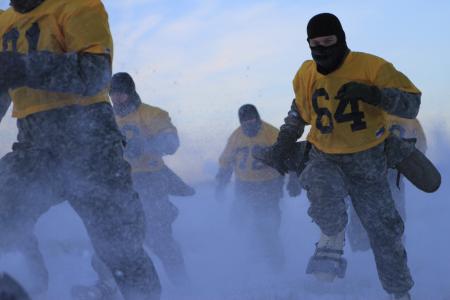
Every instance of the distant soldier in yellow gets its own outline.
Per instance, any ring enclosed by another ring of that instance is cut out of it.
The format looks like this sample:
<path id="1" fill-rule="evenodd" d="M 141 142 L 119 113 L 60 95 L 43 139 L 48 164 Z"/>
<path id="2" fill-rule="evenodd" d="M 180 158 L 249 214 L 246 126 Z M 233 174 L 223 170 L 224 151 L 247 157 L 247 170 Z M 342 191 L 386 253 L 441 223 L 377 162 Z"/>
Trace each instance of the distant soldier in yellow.
<path id="1" fill-rule="evenodd" d="M 229 182 L 234 171 L 235 175 L 235 196 L 231 213 L 233 223 L 241 229 L 248 228 L 255 237 L 255 240 L 260 247 L 270 266 L 278 270 L 283 266 L 284 260 L 283 251 L 278 233 L 281 220 L 281 211 L 279 205 L 283 192 L 284 178 L 275 170 L 254 159 L 252 154 L 270 146 L 275 142 L 278 134 L 278 129 L 261 120 L 260 116 L 255 106 L 246 103 L 239 110 L 239 119 L 241 126 L 235 130 L 228 140 L 226 147 L 220 158 L 220 168 L 216 177 L 217 183 L 216 193 L 218 197 L 223 197 L 224 189 Z M 292 197 L 300 194 L 301 188 L 297 176 L 291 176 L 287 186 L 289 193 Z"/>
<path id="2" fill-rule="evenodd" d="M 46 293 L 48 282 L 48 273 L 34 233 L 34 227 L 39 218 L 54 205 L 67 200 L 83 221 L 96 253 L 111 272 L 125 300 L 159 299 L 160 283 L 154 267 L 143 247 L 145 228 L 144 212 L 137 193 L 133 190 L 130 167 L 123 157 L 123 137 L 115 121 L 113 110 L 108 97 L 108 90 L 111 76 L 113 45 L 106 12 L 101 0 L 10 0 L 11 7 L 0 15 L 0 33 L 2 45 L 0 49 L 0 85 L 1 101 L 5 102 L 10 98 L 13 103 L 13 117 L 17 117 L 18 137 L 10 152 L 0 160 L 0 252 L 17 251 L 23 254 L 32 278 L 37 282 L 30 292 L 33 297 Z M 2 104 L 1 113 L 6 111 L 7 104 Z"/>
<path id="3" fill-rule="evenodd" d="M 117 122 L 120 129 L 126 138 L 125 157 L 132 167 L 132 175 L 134 188 L 139 194 L 146 216 L 147 230 L 145 244 L 161 261 L 170 280 L 177 285 L 184 285 L 188 280 L 184 260 L 180 246 L 173 236 L 172 225 L 178 215 L 178 208 L 170 202 L 169 195 L 182 196 L 191 196 L 196 192 L 183 181 L 164 164 L 163 156 L 175 154 L 179 147 L 179 140 L 177 130 L 172 123 L 168 113 L 162 109 L 143 103 L 136 89 L 134 81 L 128 73 L 116 73 L 112 78 L 110 91 Z M 89 286 L 77 286 L 72 289 L 72 294 L 76 300 L 102 300 L 111 299 L 117 291 L 111 275 L 98 258 L 94 257 L 92 265 L 99 275 L 99 279 L 95 285 Z"/>
<path id="4" fill-rule="evenodd" d="M 412 140 L 415 144 L 416 148 L 425 154 L 427 149 L 427 143 L 424 131 L 418 119 L 407 119 L 389 115 L 387 115 L 387 126 L 392 134 L 403 139 Z M 370 243 L 367 234 L 362 225 L 360 220 L 352 206 L 350 206 L 349 222 L 347 232 L 350 246 L 353 251 L 366 251 L 370 249 Z M 392 196 L 396 205 L 396 207 L 403 221 L 406 221 L 405 185 L 404 181 L 404 177 L 400 174 L 398 170 L 390 168 L 388 171 L 388 180 Z"/>

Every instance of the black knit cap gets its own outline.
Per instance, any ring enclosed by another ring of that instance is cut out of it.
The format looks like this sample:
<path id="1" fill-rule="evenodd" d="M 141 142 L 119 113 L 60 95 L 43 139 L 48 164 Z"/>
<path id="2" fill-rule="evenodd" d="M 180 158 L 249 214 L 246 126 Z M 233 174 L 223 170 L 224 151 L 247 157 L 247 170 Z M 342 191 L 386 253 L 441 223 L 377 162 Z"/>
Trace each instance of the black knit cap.
<path id="1" fill-rule="evenodd" d="M 246 121 L 248 120 L 255 119 L 260 120 L 260 117 L 256 107 L 254 105 L 250 104 L 246 104 L 242 106 L 241 106 L 238 113 L 240 122 Z"/>
<path id="2" fill-rule="evenodd" d="M 330 13 L 322 13 L 312 17 L 308 23 L 307 28 L 308 40 L 311 39 L 324 36 L 335 35 L 337 36 L 339 42 L 344 42 L 346 38 L 345 33 L 339 20 L 336 16 Z"/>
<path id="3" fill-rule="evenodd" d="M 136 93 L 136 89 L 134 81 L 131 76 L 127 73 L 123 72 L 118 73 L 114 74 L 111 80 L 110 94 L 115 93 L 123 93 L 129 95 L 133 95 Z"/>

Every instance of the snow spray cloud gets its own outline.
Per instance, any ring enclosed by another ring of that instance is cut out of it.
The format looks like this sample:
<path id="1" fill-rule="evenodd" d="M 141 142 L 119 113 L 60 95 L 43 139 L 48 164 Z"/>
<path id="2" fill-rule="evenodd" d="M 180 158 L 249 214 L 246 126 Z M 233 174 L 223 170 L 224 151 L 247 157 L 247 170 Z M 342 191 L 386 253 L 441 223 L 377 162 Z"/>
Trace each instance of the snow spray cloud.
<path id="1" fill-rule="evenodd" d="M 349 265 L 346 278 L 329 285 L 321 285 L 304 273 L 308 259 L 312 254 L 319 234 L 316 226 L 307 215 L 308 202 L 304 194 L 296 199 L 284 198 L 281 203 L 282 219 L 280 234 L 286 258 L 286 269 L 276 274 L 264 263 L 257 245 L 251 242 L 252 232 L 243 233 L 238 226 L 232 226 L 230 212 L 234 198 L 232 185 L 227 192 L 227 198 L 222 202 L 217 202 L 214 198 L 213 180 L 196 186 L 197 195 L 191 198 L 172 198 L 172 202 L 179 208 L 180 214 L 174 225 L 174 235 L 180 243 L 185 257 L 191 283 L 187 288 L 174 287 L 167 278 L 159 261 L 154 259 L 163 284 L 163 299 L 216 299 L 220 300 L 239 299 L 346 299 L 378 299 L 385 296 L 377 278 L 372 253 L 352 253 L 347 245 L 345 252 Z M 445 279 L 450 273 L 450 262 L 442 258 L 450 251 L 450 242 L 445 233 L 450 230 L 450 221 L 447 216 L 450 205 L 447 201 L 450 190 L 447 179 L 450 173 L 450 162 L 443 157 L 450 151 L 450 145 L 447 140 L 434 138 L 446 133 L 429 134 L 430 152 L 442 175 L 442 188 L 434 194 L 425 194 L 407 185 L 406 245 L 411 270 L 416 283 L 411 295 L 419 299 L 431 298 L 438 299 L 450 296 L 450 290 Z M 84 227 L 80 220 L 66 203 L 51 209 L 39 222 L 36 230 L 50 273 L 50 286 L 49 299 L 67 299 L 70 287 L 75 284 L 94 282 L 96 277 L 90 265 L 91 250 Z M 2 258 L 1 269 L 9 271 L 23 282 L 28 289 L 33 284 L 20 258 L 14 255 Z"/>

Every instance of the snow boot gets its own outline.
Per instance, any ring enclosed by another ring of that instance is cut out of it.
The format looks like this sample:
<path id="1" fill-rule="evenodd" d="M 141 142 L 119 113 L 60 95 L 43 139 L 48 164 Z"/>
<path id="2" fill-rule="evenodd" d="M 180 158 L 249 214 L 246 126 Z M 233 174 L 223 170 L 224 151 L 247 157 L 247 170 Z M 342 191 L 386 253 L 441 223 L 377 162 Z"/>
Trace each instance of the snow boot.
<path id="1" fill-rule="evenodd" d="M 310 259 L 306 270 L 306 274 L 312 274 L 321 281 L 332 282 L 336 277 L 340 278 L 344 278 L 347 266 L 347 261 L 342 257 L 345 237 L 345 231 L 343 231 L 334 236 L 328 236 L 322 233 L 319 241 L 316 245 L 316 249 L 314 254 Z"/>

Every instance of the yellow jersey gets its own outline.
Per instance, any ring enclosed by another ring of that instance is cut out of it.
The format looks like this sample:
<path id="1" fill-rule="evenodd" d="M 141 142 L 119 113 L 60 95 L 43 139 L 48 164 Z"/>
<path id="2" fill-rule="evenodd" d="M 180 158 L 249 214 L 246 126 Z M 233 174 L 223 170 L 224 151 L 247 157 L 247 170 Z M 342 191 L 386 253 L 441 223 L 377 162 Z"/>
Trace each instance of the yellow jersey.
<path id="1" fill-rule="evenodd" d="M 305 62 L 298 71 L 293 81 L 293 85 L 296 98 L 296 104 L 303 120 L 312 126 L 307 138 L 315 147 L 324 152 L 332 154 L 340 154 L 360 152 L 371 148 L 383 142 L 389 134 L 387 126 L 386 113 L 381 109 L 358 100 L 339 99 L 336 96 L 341 87 L 348 82 L 354 81 L 383 88 L 394 88 L 411 93 L 421 93 L 406 76 L 395 69 L 393 65 L 378 57 L 369 54 L 357 52 L 350 52 L 340 68 L 326 76 L 316 71 L 316 63 L 310 60 Z"/>
<path id="2" fill-rule="evenodd" d="M 396 135 L 402 138 L 410 139 L 412 138 L 416 139 L 416 145 L 417 149 L 424 153 L 426 152 L 427 148 L 427 143 L 425 134 L 423 128 L 420 123 L 418 119 L 409 119 L 401 118 L 396 116 L 388 115 L 387 118 L 388 122 L 388 126 L 391 133 Z"/>
<path id="3" fill-rule="evenodd" d="M 158 108 L 143 103 L 139 105 L 137 110 L 123 117 L 116 116 L 116 120 L 120 129 L 125 136 L 127 141 L 130 145 L 135 142 L 138 143 L 152 138 L 161 133 L 177 132 L 167 112 Z M 136 154 L 130 153 L 125 148 L 125 158 L 130 163 L 133 173 L 144 172 L 155 172 L 160 170 L 164 167 L 164 162 L 161 155 L 153 153 L 146 152 L 142 143 L 139 150 Z"/>
<path id="4" fill-rule="evenodd" d="M 245 135 L 241 127 L 235 130 L 228 140 L 226 147 L 219 159 L 220 166 L 223 168 L 233 168 L 237 179 L 243 181 L 247 181 L 256 182 L 272 180 L 281 176 L 275 169 L 269 167 L 257 160 L 253 158 L 252 153 L 262 147 L 265 148 L 273 145 L 277 139 L 279 130 L 266 122 L 262 122 L 261 129 L 255 137 L 250 137 Z"/>
<path id="5" fill-rule="evenodd" d="M 15 51 L 24 54 L 34 51 L 46 51 L 58 54 L 69 53 L 81 53 L 106 54 L 112 56 L 113 44 L 108 22 L 108 16 L 103 5 L 100 0 L 46 0 L 35 9 L 25 14 L 21 14 L 10 8 L 0 15 L 0 35 L 3 39 L 0 51 Z M 24 87 L 9 91 L 13 102 L 13 117 L 23 118 L 30 114 L 75 104 L 86 105 L 102 102 L 109 102 L 107 89 L 92 97 L 84 97 L 72 94 L 51 92 Z"/>

